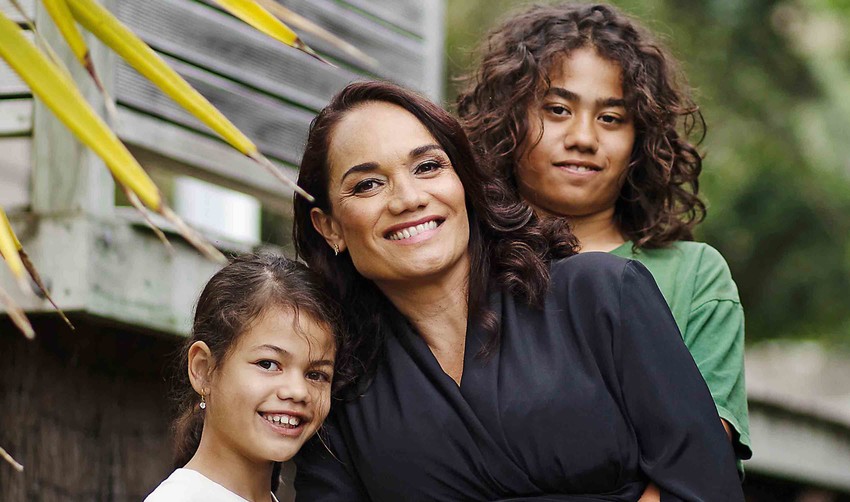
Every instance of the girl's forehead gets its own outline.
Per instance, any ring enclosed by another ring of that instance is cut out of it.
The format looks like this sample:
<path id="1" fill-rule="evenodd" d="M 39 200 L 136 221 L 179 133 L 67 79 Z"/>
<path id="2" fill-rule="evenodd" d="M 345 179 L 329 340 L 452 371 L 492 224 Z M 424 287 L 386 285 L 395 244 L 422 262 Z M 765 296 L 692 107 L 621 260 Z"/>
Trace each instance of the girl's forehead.
<path id="1" fill-rule="evenodd" d="M 335 342 L 332 330 L 328 325 L 302 309 L 285 308 L 273 306 L 263 311 L 240 337 L 237 343 L 237 350 L 254 350 L 260 347 L 278 347 L 284 351 L 297 353 L 304 352 L 318 356 L 325 354 L 333 354 L 335 349 Z"/>

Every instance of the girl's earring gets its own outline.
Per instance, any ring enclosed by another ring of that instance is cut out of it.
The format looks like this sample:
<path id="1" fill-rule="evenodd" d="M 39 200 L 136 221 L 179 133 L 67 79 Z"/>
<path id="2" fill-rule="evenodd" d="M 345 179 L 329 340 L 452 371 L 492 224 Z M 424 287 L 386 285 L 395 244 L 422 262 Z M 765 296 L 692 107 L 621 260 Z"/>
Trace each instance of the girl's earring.
<path id="1" fill-rule="evenodd" d="M 203 391 L 201 394 L 201 400 L 199 406 L 201 410 L 205 410 L 206 406 L 205 398 L 205 394 Z"/>
<path id="2" fill-rule="evenodd" d="M 332 246 L 334 247 L 334 252 L 335 256 L 338 256 L 339 254 L 339 247 L 336 243 Z"/>

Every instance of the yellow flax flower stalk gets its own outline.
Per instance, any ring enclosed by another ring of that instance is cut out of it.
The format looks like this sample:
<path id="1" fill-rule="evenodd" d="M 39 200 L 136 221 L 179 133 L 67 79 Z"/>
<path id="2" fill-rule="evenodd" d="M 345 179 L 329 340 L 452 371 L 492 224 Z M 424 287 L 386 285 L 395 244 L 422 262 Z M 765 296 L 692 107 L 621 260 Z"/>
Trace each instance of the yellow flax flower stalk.
<path id="1" fill-rule="evenodd" d="M 2 208 L 0 208 L 0 252 L 22 291 L 31 292 L 31 289 L 24 276 L 25 267 L 18 253 L 19 243 Z M 0 302 L 5 308 L 10 317 L 15 324 L 27 338 L 32 339 L 35 335 L 33 328 L 22 310 L 14 301 L 10 295 L 0 288 Z"/>

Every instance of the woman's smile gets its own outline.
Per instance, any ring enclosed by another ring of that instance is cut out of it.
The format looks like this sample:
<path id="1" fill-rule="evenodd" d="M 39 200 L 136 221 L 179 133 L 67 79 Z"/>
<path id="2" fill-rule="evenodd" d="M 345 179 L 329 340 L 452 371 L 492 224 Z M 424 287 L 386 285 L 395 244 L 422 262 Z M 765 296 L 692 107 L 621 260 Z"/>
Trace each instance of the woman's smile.
<path id="1" fill-rule="evenodd" d="M 426 240 L 435 235 L 438 228 L 445 220 L 439 217 L 425 217 L 413 222 L 397 225 L 388 230 L 385 235 L 387 239 L 397 242 L 399 244 L 415 244 Z"/>

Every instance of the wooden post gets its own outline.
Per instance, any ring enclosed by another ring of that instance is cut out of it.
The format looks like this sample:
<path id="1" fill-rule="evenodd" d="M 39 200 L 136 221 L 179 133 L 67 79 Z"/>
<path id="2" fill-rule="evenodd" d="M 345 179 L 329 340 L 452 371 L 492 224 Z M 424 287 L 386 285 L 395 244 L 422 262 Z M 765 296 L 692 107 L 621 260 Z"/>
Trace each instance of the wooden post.
<path id="1" fill-rule="evenodd" d="M 40 100 L 36 99 L 34 104 L 33 133 L 33 178 L 32 211 L 42 216 L 65 216 L 80 213 L 99 216 L 109 216 L 114 208 L 114 183 L 107 169 L 96 155 L 80 143 Z M 76 60 L 49 15 L 38 3 L 35 7 L 35 20 L 39 31 L 69 70 L 89 103 L 103 112 L 103 99 L 87 73 Z M 94 65 L 109 92 L 113 94 L 115 55 L 90 35 L 86 34 Z M 113 0 L 101 1 L 109 9 Z"/>

